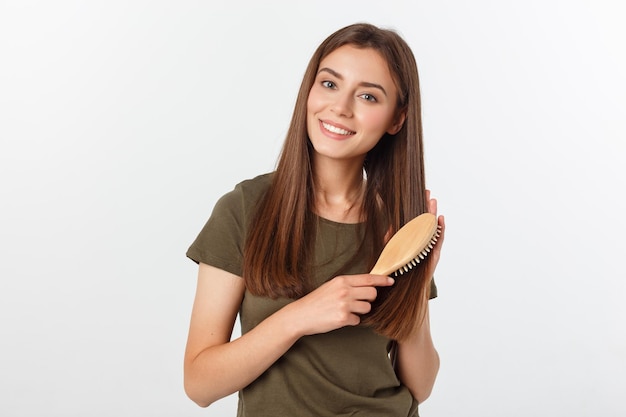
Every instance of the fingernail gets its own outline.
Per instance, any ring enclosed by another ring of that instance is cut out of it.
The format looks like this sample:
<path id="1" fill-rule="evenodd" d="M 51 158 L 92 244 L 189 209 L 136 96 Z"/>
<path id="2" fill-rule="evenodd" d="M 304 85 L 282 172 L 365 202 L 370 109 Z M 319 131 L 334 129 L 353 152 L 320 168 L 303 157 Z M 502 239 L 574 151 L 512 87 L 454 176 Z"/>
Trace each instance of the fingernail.
<path id="1" fill-rule="evenodd" d="M 391 286 L 392 285 L 396 282 L 395 281 L 393 278 L 389 277 L 388 278 L 388 282 Z"/>

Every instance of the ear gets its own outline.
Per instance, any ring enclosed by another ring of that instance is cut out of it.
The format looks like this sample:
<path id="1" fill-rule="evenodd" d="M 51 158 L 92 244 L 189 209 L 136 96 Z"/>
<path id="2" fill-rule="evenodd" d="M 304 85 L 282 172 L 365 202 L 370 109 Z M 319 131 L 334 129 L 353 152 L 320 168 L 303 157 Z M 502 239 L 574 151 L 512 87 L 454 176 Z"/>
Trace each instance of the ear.
<path id="1" fill-rule="evenodd" d="M 400 130 L 401 129 L 406 118 L 406 111 L 403 111 L 399 113 L 394 122 L 389 128 L 387 131 L 388 134 L 393 135 L 397 134 Z"/>

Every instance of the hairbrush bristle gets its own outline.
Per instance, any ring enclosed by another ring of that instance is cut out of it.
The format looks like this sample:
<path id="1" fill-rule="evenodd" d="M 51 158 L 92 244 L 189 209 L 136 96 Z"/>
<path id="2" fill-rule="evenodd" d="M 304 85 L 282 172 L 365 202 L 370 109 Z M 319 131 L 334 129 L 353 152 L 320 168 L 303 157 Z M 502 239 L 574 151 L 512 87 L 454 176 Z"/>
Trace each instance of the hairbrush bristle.
<path id="1" fill-rule="evenodd" d="M 437 241 L 442 230 L 438 224 L 436 216 L 430 213 L 423 213 L 408 222 L 397 231 L 386 244 L 377 261 L 370 273 L 382 275 L 393 275 L 397 276 L 405 273 L 417 266 L 426 258 L 433 248 Z"/>
<path id="2" fill-rule="evenodd" d="M 441 226 L 437 225 L 436 231 L 430 240 L 427 246 L 414 258 L 405 265 L 400 268 L 393 273 L 393 276 L 396 277 L 402 275 L 418 265 L 422 261 L 420 260 L 425 260 L 428 255 L 433 248 L 437 241 L 440 235 L 441 230 Z"/>

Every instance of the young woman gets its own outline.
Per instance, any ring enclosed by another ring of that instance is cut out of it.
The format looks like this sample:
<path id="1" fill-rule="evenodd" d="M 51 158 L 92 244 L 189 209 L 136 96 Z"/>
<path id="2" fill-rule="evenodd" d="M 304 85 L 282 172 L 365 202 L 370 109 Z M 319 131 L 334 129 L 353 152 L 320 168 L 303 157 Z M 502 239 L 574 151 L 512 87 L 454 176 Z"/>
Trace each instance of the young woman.
<path id="1" fill-rule="evenodd" d="M 284 146 L 276 170 L 241 183 L 218 201 L 207 223 L 186 254 L 200 266 L 184 364 L 186 393 L 202 407 L 239 390 L 238 416 L 416 416 L 418 405 L 430 395 L 440 363 L 429 332 L 428 299 L 437 295 L 432 277 L 439 258 L 443 235 L 423 265 L 396 279 L 368 274 L 389 237 L 404 224 L 426 210 L 436 214 L 436 202 L 425 189 L 419 84 L 416 64 L 409 46 L 394 32 L 366 24 L 355 24 L 336 31 L 319 46 L 306 70 Z M 241 320 L 242 336 L 231 341 L 231 335 L 238 312 Z M 444 217 L 438 216 L 439 225 L 444 228 Z"/>

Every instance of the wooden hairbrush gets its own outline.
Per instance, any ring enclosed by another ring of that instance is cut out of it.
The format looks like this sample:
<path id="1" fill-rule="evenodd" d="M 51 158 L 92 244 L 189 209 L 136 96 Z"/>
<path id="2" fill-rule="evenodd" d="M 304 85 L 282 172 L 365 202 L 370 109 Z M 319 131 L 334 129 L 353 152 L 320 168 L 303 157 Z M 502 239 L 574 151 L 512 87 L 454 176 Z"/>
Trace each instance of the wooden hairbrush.
<path id="1" fill-rule="evenodd" d="M 423 213 L 410 221 L 403 226 L 392 236 L 383 249 L 376 263 L 370 273 L 378 275 L 388 275 L 398 276 L 403 274 L 419 264 L 422 260 L 426 259 L 427 255 L 431 251 L 440 235 L 441 228 L 438 224 L 436 216 L 430 213 Z"/>

